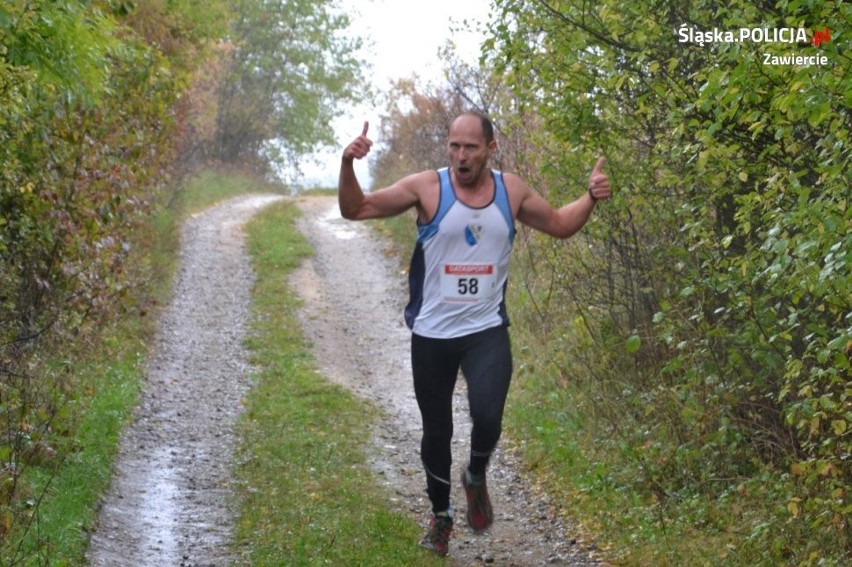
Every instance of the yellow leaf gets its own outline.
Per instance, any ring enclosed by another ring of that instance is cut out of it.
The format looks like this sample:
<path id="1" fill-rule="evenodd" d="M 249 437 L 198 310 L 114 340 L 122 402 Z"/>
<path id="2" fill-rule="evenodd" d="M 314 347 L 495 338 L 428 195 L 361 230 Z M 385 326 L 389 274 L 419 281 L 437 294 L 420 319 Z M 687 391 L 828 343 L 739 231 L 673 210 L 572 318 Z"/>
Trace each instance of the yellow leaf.
<path id="1" fill-rule="evenodd" d="M 797 518 L 800 512 L 799 503 L 799 498 L 795 498 L 788 502 L 787 508 L 792 517 Z"/>
<path id="2" fill-rule="evenodd" d="M 817 472 L 822 476 L 830 476 L 835 469 L 834 465 L 831 463 L 822 463 L 819 467 Z"/>
<path id="3" fill-rule="evenodd" d="M 738 178 L 741 180 L 739 181 L 745 182 L 748 180 L 748 176 L 747 172 L 743 171 L 739 173 Z"/>
<path id="4" fill-rule="evenodd" d="M 814 416 L 811 420 L 809 430 L 810 435 L 816 435 L 819 431 L 821 421 L 819 416 Z"/>

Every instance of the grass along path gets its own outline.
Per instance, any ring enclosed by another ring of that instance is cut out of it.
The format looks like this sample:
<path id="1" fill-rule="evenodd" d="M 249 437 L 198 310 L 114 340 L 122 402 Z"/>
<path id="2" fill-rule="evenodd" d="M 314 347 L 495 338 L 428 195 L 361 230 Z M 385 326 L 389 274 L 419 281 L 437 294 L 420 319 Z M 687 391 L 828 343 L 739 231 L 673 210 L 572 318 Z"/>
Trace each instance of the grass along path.
<path id="1" fill-rule="evenodd" d="M 240 441 L 235 465 L 240 510 L 236 531 L 236 551 L 241 565 L 440 565 L 445 563 L 416 547 L 421 528 L 411 519 L 390 510 L 388 494 L 384 494 L 366 460 L 370 423 L 381 415 L 345 389 L 332 384 L 320 375 L 295 317 L 300 303 L 287 287 L 287 274 L 312 252 L 293 224 L 299 213 L 295 205 L 281 202 L 260 213 L 248 226 L 248 246 L 257 278 L 253 292 L 253 322 L 249 345 L 257 380 L 246 402 L 246 408 L 237 429 Z"/>

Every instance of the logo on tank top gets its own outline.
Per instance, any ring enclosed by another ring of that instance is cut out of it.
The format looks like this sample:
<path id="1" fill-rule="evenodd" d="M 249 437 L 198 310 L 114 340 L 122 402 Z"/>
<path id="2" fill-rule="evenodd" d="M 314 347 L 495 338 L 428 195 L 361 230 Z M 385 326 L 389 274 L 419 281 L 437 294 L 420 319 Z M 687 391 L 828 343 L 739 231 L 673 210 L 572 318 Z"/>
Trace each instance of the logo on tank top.
<path id="1" fill-rule="evenodd" d="M 466 241 L 470 246 L 474 246 L 478 243 L 481 238 L 483 227 L 482 225 L 472 224 L 468 224 L 465 229 L 465 235 Z"/>

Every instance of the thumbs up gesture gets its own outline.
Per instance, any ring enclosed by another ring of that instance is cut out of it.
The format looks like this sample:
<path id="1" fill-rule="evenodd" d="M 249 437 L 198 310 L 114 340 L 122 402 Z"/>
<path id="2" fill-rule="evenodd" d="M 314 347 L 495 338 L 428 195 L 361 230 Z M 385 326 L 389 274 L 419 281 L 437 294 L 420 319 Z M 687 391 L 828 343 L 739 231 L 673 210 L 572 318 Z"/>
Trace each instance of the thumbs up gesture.
<path id="1" fill-rule="evenodd" d="M 365 121 L 363 127 L 362 133 L 351 143 L 345 148 L 343 156 L 345 160 L 361 159 L 369 153 L 372 141 L 367 138 L 367 133 L 369 125 L 367 121 Z"/>
<path id="2" fill-rule="evenodd" d="M 593 201 L 602 200 L 608 200 L 611 196 L 611 190 L 607 174 L 603 171 L 603 167 L 606 161 L 605 157 L 599 157 L 597 162 L 590 176 L 589 181 L 588 192 Z"/>

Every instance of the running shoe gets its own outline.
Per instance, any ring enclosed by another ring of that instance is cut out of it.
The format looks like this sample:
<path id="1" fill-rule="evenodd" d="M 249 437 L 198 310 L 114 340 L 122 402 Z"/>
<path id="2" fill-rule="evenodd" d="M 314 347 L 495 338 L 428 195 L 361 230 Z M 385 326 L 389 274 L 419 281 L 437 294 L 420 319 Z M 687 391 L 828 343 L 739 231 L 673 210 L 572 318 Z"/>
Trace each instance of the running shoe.
<path id="1" fill-rule="evenodd" d="M 420 546 L 425 548 L 440 556 L 447 556 L 449 549 L 449 541 L 453 526 L 453 518 L 447 513 L 439 513 L 432 516 L 429 530 L 420 542 Z"/>
<path id="2" fill-rule="evenodd" d="M 467 502 L 467 510 L 466 517 L 470 527 L 476 532 L 480 532 L 488 528 L 493 522 L 493 511 L 487 489 L 485 475 L 477 476 L 472 475 L 466 468 L 462 474 L 462 484 L 464 488 Z"/>

